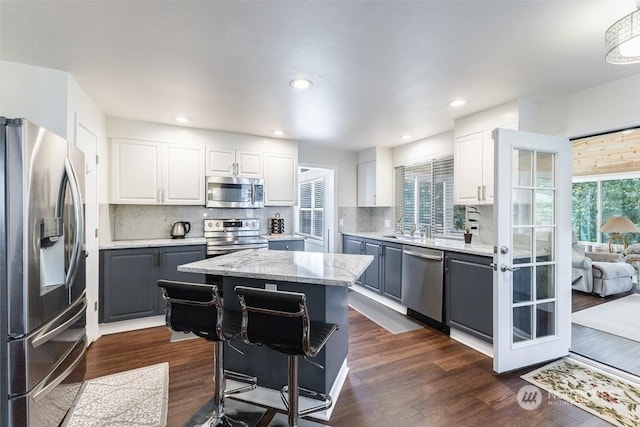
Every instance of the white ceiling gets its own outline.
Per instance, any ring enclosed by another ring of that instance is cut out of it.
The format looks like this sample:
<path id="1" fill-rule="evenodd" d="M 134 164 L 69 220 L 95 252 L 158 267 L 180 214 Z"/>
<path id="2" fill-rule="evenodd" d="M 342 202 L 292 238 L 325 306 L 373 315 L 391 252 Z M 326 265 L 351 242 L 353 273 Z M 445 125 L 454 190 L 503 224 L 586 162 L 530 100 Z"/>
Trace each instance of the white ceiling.
<path id="1" fill-rule="evenodd" d="M 268 136 L 277 128 L 285 130 L 287 139 L 351 149 L 402 144 L 401 135 L 411 134 L 415 140 L 450 130 L 454 119 L 518 98 L 539 102 L 640 72 L 639 65 L 613 66 L 603 60 L 604 31 L 615 21 L 635 9 L 635 0 L 439 1 L 136 1 L 0 1 L 0 59 L 69 71 L 108 116 L 173 124 L 172 115 L 185 114 L 193 120 L 188 126 Z M 287 83 L 296 76 L 312 79 L 313 89 L 296 93 Z M 466 106 L 453 110 L 445 103 L 458 96 L 470 99 Z"/>

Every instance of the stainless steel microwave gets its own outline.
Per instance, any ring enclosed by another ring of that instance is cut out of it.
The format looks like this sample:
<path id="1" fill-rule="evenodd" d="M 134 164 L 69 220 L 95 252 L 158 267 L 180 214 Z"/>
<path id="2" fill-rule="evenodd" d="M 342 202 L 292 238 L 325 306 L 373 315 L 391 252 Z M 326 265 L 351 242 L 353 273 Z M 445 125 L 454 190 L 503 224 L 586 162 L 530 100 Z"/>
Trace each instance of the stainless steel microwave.
<path id="1" fill-rule="evenodd" d="M 206 177 L 206 207 L 215 208 L 260 208 L 264 207 L 264 179 L 210 176 Z"/>

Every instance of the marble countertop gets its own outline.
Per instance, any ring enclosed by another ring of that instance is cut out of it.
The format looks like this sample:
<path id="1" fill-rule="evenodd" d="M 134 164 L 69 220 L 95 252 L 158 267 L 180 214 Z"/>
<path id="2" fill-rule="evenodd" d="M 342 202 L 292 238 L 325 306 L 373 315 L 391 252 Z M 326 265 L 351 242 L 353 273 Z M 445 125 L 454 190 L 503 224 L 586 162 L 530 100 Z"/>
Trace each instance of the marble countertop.
<path id="1" fill-rule="evenodd" d="M 261 235 L 261 237 L 269 240 L 303 240 L 306 238 L 304 237 L 299 235 L 289 234 L 280 234 L 276 235 L 270 234 Z"/>
<path id="2" fill-rule="evenodd" d="M 99 249 L 115 249 L 138 248 L 150 247 L 169 246 L 196 245 L 206 245 L 205 237 L 189 237 L 191 238 L 173 239 L 156 239 L 134 240 L 117 240 L 109 242 L 100 243 Z"/>
<path id="3" fill-rule="evenodd" d="M 392 233 L 368 232 L 343 232 L 342 235 L 347 235 L 378 240 L 407 245 L 437 249 L 484 256 L 493 256 L 493 246 L 489 245 L 472 244 L 466 244 L 461 240 L 457 240 L 441 238 L 425 238 L 405 236 L 391 237 Z"/>
<path id="4" fill-rule="evenodd" d="M 373 260 L 373 256 L 326 253 L 264 250 L 255 249 L 250 249 L 178 266 L 178 271 L 226 276 L 294 282 L 324 285 L 345 286 L 351 286 Z"/>

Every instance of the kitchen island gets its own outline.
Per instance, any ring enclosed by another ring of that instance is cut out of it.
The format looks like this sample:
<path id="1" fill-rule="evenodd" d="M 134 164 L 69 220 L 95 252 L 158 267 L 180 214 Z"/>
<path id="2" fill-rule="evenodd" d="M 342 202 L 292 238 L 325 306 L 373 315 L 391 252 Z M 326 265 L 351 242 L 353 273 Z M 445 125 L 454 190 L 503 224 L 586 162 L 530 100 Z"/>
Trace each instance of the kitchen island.
<path id="1" fill-rule="evenodd" d="M 254 249 L 241 251 L 179 266 L 178 271 L 222 276 L 223 304 L 225 310 L 240 312 L 240 305 L 233 288 L 240 285 L 254 287 L 306 293 L 310 320 L 339 324 L 339 330 L 333 335 L 319 354 L 311 360 L 324 368 L 300 361 L 299 386 L 329 394 L 335 399 L 339 393 L 348 371 L 347 363 L 348 343 L 348 290 L 373 260 L 372 256 Z M 238 398 L 270 406 L 282 407 L 277 393 L 287 381 L 287 356 L 264 347 L 245 344 L 240 338 L 231 343 L 245 354 L 240 353 L 229 346 L 225 346 L 224 353 L 225 369 L 249 374 L 258 377 L 259 390 L 243 394 Z"/>

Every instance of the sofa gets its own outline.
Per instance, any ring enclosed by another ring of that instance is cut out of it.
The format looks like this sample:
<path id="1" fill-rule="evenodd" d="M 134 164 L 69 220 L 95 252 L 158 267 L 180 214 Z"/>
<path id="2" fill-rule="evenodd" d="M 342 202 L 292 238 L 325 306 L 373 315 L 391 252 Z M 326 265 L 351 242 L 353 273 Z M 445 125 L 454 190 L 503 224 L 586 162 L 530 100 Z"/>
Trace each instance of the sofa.
<path id="1" fill-rule="evenodd" d="M 586 252 L 578 242 L 574 232 L 572 246 L 572 288 L 579 291 L 596 294 L 602 297 L 623 292 L 627 292 L 633 289 L 633 277 L 636 273 L 636 269 L 631 264 L 627 263 L 623 254 L 600 252 Z M 640 265 L 640 251 L 637 258 Z"/>

